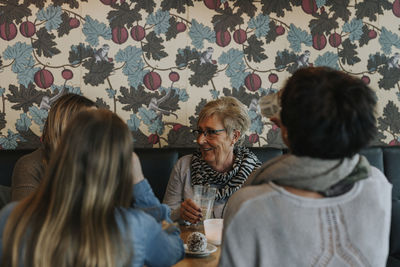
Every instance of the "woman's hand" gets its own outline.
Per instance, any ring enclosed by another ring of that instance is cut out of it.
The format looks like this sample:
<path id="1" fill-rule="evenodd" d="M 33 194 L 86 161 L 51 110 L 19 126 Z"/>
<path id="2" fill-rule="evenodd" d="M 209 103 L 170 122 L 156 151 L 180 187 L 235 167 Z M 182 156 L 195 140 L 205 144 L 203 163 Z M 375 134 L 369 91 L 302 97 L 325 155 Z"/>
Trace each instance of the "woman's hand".
<path id="1" fill-rule="evenodd" d="M 144 176 L 142 170 L 141 164 L 139 158 L 136 153 L 133 152 L 132 155 L 133 176 L 133 183 L 136 184 L 144 180 Z"/>
<path id="2" fill-rule="evenodd" d="M 188 221 L 193 224 L 195 224 L 199 222 L 202 218 L 201 208 L 196 205 L 193 200 L 189 199 L 186 199 L 185 201 L 181 203 L 180 211 L 180 215 L 181 219 Z"/>

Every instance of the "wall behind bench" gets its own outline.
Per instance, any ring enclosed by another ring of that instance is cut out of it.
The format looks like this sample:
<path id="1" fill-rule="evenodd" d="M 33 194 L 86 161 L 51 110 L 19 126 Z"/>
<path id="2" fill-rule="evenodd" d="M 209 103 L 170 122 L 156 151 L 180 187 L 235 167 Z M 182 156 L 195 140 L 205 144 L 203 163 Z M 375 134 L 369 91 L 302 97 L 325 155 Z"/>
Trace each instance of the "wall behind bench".
<path id="1" fill-rule="evenodd" d="M 400 144 L 400 95 L 399 91 L 400 69 L 400 1 L 383 1 L 269 0 L 253 1 L 206 0 L 164 1 L 146 0 L 95 0 L 91 1 L 61 0 L 45 1 L 23 0 L 8 0 L 0 4 L 0 149 L 33 149 L 40 144 L 39 137 L 53 97 L 67 91 L 82 94 L 96 101 L 99 106 L 116 111 L 128 124 L 134 137 L 136 147 L 192 147 L 196 145 L 189 130 L 195 127 L 197 114 L 206 101 L 226 95 L 233 95 L 247 105 L 252 122 L 250 130 L 246 134 L 245 146 L 266 146 L 283 147 L 278 128 L 259 115 L 256 105 L 260 97 L 280 89 L 288 77 L 297 69 L 306 65 L 329 66 L 361 78 L 375 90 L 378 101 L 379 135 L 373 144 Z"/>

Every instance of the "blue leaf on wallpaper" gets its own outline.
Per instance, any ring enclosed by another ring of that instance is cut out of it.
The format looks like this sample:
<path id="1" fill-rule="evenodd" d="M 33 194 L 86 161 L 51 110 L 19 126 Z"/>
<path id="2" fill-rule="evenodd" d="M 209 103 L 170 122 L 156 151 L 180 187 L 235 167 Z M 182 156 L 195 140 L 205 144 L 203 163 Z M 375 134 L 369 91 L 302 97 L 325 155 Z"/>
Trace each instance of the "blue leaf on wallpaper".
<path id="1" fill-rule="evenodd" d="M 3 58 L 6 60 L 14 60 L 12 67 L 12 72 L 17 73 L 23 70 L 28 66 L 32 66 L 34 65 L 34 61 L 32 55 L 32 53 L 33 49 L 31 45 L 28 45 L 25 43 L 18 42 L 12 46 L 8 46 L 4 51 L 3 54 Z"/>
<path id="2" fill-rule="evenodd" d="M 140 125 L 140 119 L 135 115 L 137 114 L 132 114 L 131 113 L 130 118 L 127 122 L 128 127 L 130 130 L 131 131 L 137 131 L 139 129 Z"/>
<path id="3" fill-rule="evenodd" d="M 279 90 L 279 89 L 271 87 L 266 89 L 265 88 L 261 88 L 257 91 L 259 92 L 261 96 L 267 95 L 278 92 Z"/>
<path id="4" fill-rule="evenodd" d="M 170 26 L 169 19 L 170 19 L 170 15 L 169 12 L 160 10 L 158 10 L 154 15 L 154 13 L 149 15 L 147 18 L 147 24 L 152 25 L 154 25 L 154 32 L 158 35 L 162 34 L 167 32 Z"/>
<path id="5" fill-rule="evenodd" d="M 120 62 L 125 63 L 123 68 L 123 72 L 128 78 L 129 85 L 135 88 L 143 82 L 144 75 L 149 71 L 144 69 L 144 63 L 142 57 L 142 53 L 143 53 L 142 49 L 133 46 L 129 46 L 124 49 L 119 50 L 115 56 L 116 62 Z"/>
<path id="6" fill-rule="evenodd" d="M 326 0 L 316 0 L 317 9 L 318 8 L 319 8 L 325 5 L 326 4 Z"/>
<path id="7" fill-rule="evenodd" d="M 109 98 L 112 99 L 114 98 L 116 94 L 116 90 L 108 88 L 106 89 L 105 89 L 107 93 Z"/>
<path id="8" fill-rule="evenodd" d="M 145 125 L 149 125 L 152 124 L 152 123 L 157 116 L 157 115 L 153 110 L 149 110 L 145 108 L 141 107 L 138 109 L 139 113 L 139 114 L 142 120 Z"/>
<path id="9" fill-rule="evenodd" d="M 25 43 L 19 42 L 18 42 L 12 46 L 8 46 L 4 51 L 3 54 L 3 58 L 6 60 L 20 60 L 18 59 L 24 60 L 31 55 L 31 54 L 33 50 L 32 46 Z"/>
<path id="10" fill-rule="evenodd" d="M 35 61 L 32 55 L 30 55 L 26 58 L 24 59 L 18 58 L 20 59 L 15 60 L 12 66 L 12 70 L 15 74 L 16 73 L 22 72 L 26 70 L 26 68 L 31 68 L 35 65 Z"/>
<path id="11" fill-rule="evenodd" d="M 301 50 L 301 44 L 303 43 L 307 46 L 311 46 L 312 44 L 312 36 L 308 33 L 300 28 L 296 27 L 294 24 L 290 24 L 290 28 L 288 33 L 287 38 L 290 44 L 290 48 L 292 48 L 294 52 L 300 52 Z"/>
<path id="12" fill-rule="evenodd" d="M 391 47 L 394 46 L 397 48 L 400 48 L 400 39 L 398 35 L 388 30 L 384 27 L 382 27 L 382 30 L 379 38 L 379 42 L 381 45 L 381 50 L 386 54 L 391 54 Z"/>
<path id="13" fill-rule="evenodd" d="M 250 119 L 253 120 L 257 118 L 259 116 L 260 116 L 258 113 L 253 110 L 249 110 L 248 113 Z"/>
<path id="14" fill-rule="evenodd" d="M 356 41 L 360 39 L 363 33 L 362 27 L 363 29 L 363 24 L 362 20 L 358 19 L 353 19 L 353 20 L 344 24 L 343 29 L 344 32 L 349 33 L 349 38 L 352 42 Z"/>
<path id="15" fill-rule="evenodd" d="M 32 123 L 31 124 L 31 119 L 28 117 L 26 113 L 22 113 L 21 115 L 20 113 L 20 117 L 16 122 L 16 129 L 23 132 L 28 131 Z"/>
<path id="16" fill-rule="evenodd" d="M 211 89 L 210 92 L 212 96 L 213 99 L 218 99 L 220 92 L 215 89 Z"/>
<path id="17" fill-rule="evenodd" d="M 58 29 L 59 25 L 63 22 L 61 17 L 62 13 L 62 9 L 60 6 L 56 6 L 50 5 L 49 7 L 41 9 L 37 14 L 37 19 L 40 21 L 46 21 L 45 28 L 49 31 L 50 31 L 54 29 Z"/>
<path id="18" fill-rule="evenodd" d="M 0 97 L 2 97 L 5 91 L 5 88 L 0 88 Z"/>
<path id="19" fill-rule="evenodd" d="M 245 79 L 248 74 L 251 74 L 248 72 L 244 72 L 245 68 L 245 65 L 242 61 L 240 64 L 234 65 L 230 65 L 230 67 L 225 71 L 226 75 L 230 78 L 231 86 L 236 89 L 238 90 L 244 83 Z"/>
<path id="20" fill-rule="evenodd" d="M 73 93 L 75 94 L 82 95 L 82 93 L 80 87 L 75 87 L 67 85 L 65 86 L 69 93 Z"/>
<path id="21" fill-rule="evenodd" d="M 228 64 L 228 66 L 225 72 L 225 73 L 230 79 L 231 84 L 233 88 L 238 89 L 244 84 L 245 77 L 249 74 L 245 72 L 244 71 L 246 67 L 243 61 L 244 55 L 243 51 L 235 49 L 231 49 L 226 52 L 222 53 L 220 57 L 218 58 L 218 62 L 221 64 Z"/>
<path id="22" fill-rule="evenodd" d="M 75 94 L 82 95 L 82 93 L 80 89 L 80 87 L 75 87 L 68 85 L 63 85 L 59 86 L 54 84 L 50 86 L 50 88 L 53 93 L 54 93 L 56 89 L 58 93 L 59 92 L 65 88 L 66 90 L 66 92 Z"/>
<path id="23" fill-rule="evenodd" d="M 40 68 L 38 68 L 26 67 L 21 71 L 17 73 L 17 75 L 18 83 L 23 85 L 26 87 L 28 87 L 29 83 L 34 82 L 34 76 L 36 72 L 40 70 Z"/>
<path id="24" fill-rule="evenodd" d="M 150 133 L 159 134 L 157 135 L 162 135 L 164 131 L 164 123 L 159 116 L 157 119 L 153 121 L 153 122 L 148 128 Z"/>
<path id="25" fill-rule="evenodd" d="M 262 134 L 263 126 L 262 119 L 261 121 L 261 116 L 257 115 L 259 116 L 251 120 L 250 132 L 254 132 L 258 134 Z M 254 111 L 250 111 L 249 113 L 249 117 L 251 112 L 255 113 Z"/>
<path id="26" fill-rule="evenodd" d="M 228 52 L 223 52 L 219 58 L 218 59 L 218 63 L 221 64 L 229 64 L 227 65 L 235 64 L 243 62 L 243 60 L 244 54 L 242 50 L 234 49 L 232 48 L 227 51 Z"/>
<path id="27" fill-rule="evenodd" d="M 268 15 L 259 14 L 259 15 L 254 18 L 251 18 L 248 24 L 248 27 L 252 29 L 255 29 L 255 33 L 256 37 L 260 38 L 266 35 L 269 31 L 270 27 L 269 28 L 270 19 Z"/>
<path id="28" fill-rule="evenodd" d="M 86 41 L 92 46 L 97 46 L 99 43 L 99 37 L 102 37 L 107 40 L 111 39 L 111 30 L 107 25 L 96 20 L 87 15 L 85 18 L 85 24 L 84 22 L 82 31 L 86 37 Z"/>
<path id="29" fill-rule="evenodd" d="M 198 49 L 202 49 L 203 47 L 203 40 L 207 40 L 211 43 L 215 43 L 215 32 L 209 27 L 197 22 L 195 19 L 192 19 L 192 24 L 190 28 L 189 35 L 192 40 L 192 44 Z"/>
<path id="30" fill-rule="evenodd" d="M 182 89 L 176 88 L 174 87 L 173 89 L 175 90 L 175 94 L 177 94 L 179 98 L 179 101 L 183 102 L 187 102 L 189 98 L 188 93 L 187 95 L 186 89 Z"/>
<path id="31" fill-rule="evenodd" d="M 338 60 L 339 58 L 337 54 L 332 52 L 327 52 L 322 55 L 318 56 L 314 63 L 315 66 L 324 66 L 331 67 L 331 68 L 339 70 Z"/>
<path id="32" fill-rule="evenodd" d="M 37 108 L 36 106 L 33 106 L 29 107 L 29 113 L 32 118 L 33 121 L 39 126 L 41 131 L 43 130 L 44 123 L 46 119 L 48 114 L 47 110 Z"/>
<path id="33" fill-rule="evenodd" d="M 134 46 L 128 46 L 124 49 L 120 49 L 115 56 L 116 63 L 117 62 L 125 62 L 129 64 L 137 64 L 138 62 L 142 62 L 142 53 L 143 53 L 142 49 Z"/>
<path id="34" fill-rule="evenodd" d="M 0 144 L 3 149 L 14 149 L 18 146 L 17 141 L 18 139 L 22 139 L 19 134 L 17 134 L 13 133 L 9 128 L 7 137 L 5 136 L 1 136 L 0 139 Z"/>
<path id="35" fill-rule="evenodd" d="M 128 75 L 128 79 L 129 85 L 135 88 L 136 88 L 141 84 L 143 83 L 143 76 L 144 78 L 145 74 L 149 72 L 149 70 L 144 70 L 141 68 L 140 68 L 135 71 L 136 70 L 130 70 L 129 74 Z"/>

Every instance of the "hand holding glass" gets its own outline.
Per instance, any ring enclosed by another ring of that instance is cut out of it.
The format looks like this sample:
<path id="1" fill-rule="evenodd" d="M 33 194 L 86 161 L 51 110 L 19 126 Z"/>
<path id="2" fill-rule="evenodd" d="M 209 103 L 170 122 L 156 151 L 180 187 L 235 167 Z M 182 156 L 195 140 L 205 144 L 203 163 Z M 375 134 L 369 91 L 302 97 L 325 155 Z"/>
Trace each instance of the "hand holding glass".
<path id="1" fill-rule="evenodd" d="M 211 218 L 211 214 L 212 214 L 214 202 L 216 194 L 216 188 L 211 187 L 207 185 L 195 185 L 193 189 L 194 195 L 193 199 L 196 204 L 201 208 L 202 214 L 202 220 L 205 220 Z"/>

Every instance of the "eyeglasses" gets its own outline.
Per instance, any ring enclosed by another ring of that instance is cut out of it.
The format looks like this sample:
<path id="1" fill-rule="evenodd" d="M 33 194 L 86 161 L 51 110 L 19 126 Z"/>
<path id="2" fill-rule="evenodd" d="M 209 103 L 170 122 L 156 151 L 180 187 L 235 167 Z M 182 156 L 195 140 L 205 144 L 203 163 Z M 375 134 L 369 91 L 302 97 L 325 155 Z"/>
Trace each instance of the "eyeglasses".
<path id="1" fill-rule="evenodd" d="M 205 137 L 210 139 L 213 138 L 218 135 L 218 132 L 221 132 L 227 130 L 225 129 L 221 129 L 217 130 L 209 129 L 205 130 L 197 129 L 198 130 L 193 130 L 192 132 L 197 138 L 204 134 L 204 138 Z"/>

